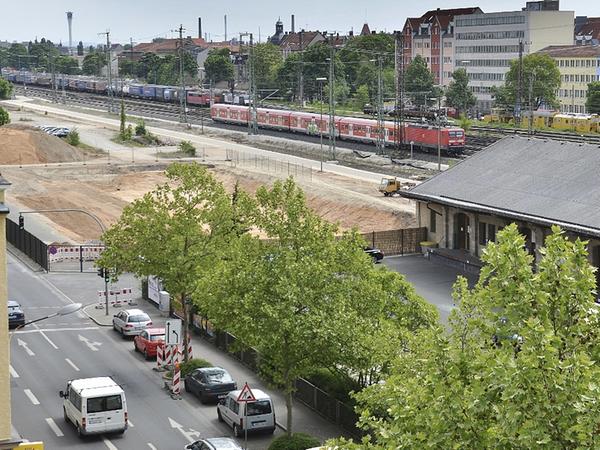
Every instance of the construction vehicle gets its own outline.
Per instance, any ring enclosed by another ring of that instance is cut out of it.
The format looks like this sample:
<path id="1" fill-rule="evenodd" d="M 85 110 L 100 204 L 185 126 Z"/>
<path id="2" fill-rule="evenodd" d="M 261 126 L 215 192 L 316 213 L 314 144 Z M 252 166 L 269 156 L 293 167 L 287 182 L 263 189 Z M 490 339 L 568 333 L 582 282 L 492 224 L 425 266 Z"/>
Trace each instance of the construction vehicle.
<path id="1" fill-rule="evenodd" d="M 381 192 L 386 196 L 391 196 L 404 190 L 408 190 L 415 186 L 417 183 L 409 182 L 403 182 L 395 178 L 382 178 L 379 188 L 380 193 Z"/>

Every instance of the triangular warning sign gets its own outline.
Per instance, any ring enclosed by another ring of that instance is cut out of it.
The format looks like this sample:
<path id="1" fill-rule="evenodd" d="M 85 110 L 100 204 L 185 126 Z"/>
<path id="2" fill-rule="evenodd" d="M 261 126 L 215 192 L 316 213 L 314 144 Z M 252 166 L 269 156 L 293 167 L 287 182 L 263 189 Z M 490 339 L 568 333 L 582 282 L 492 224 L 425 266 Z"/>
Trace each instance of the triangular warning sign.
<path id="1" fill-rule="evenodd" d="M 237 399 L 238 402 L 251 402 L 256 401 L 256 399 L 249 386 L 246 382 L 244 386 L 240 392 Z"/>

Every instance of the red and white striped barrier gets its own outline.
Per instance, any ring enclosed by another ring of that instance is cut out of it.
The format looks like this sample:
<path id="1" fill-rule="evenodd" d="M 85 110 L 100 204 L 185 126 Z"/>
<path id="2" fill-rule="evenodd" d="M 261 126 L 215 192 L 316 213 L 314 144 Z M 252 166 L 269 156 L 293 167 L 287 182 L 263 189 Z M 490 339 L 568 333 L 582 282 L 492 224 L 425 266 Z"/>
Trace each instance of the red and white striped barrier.
<path id="1" fill-rule="evenodd" d="M 171 391 L 172 395 L 178 397 L 180 394 L 180 389 L 181 375 L 180 371 L 179 362 L 175 363 L 173 369 L 172 387 Z"/>
<path id="2" fill-rule="evenodd" d="M 90 247 L 86 246 L 60 246 L 50 245 L 48 254 L 50 263 L 66 261 L 78 261 L 81 259 L 85 261 L 94 261 L 98 259 L 104 249 L 103 247 L 95 246 Z"/>
<path id="3" fill-rule="evenodd" d="M 120 307 L 127 303 L 135 305 L 131 288 L 123 288 L 121 289 L 109 290 L 109 302 L 111 306 L 116 307 Z M 98 304 L 96 307 L 98 310 L 104 308 L 106 301 L 106 291 L 102 290 L 97 291 L 98 299 Z"/>
<path id="4" fill-rule="evenodd" d="M 160 345 L 157 345 L 157 370 L 159 370 L 159 371 L 163 369 L 164 364 L 163 359 L 164 361 L 164 347 L 166 346 L 158 344 Z"/>
<path id="5" fill-rule="evenodd" d="M 172 365 L 174 347 L 169 345 L 165 345 L 164 348 L 164 358 L 163 363 L 165 367 Z"/>
<path id="6" fill-rule="evenodd" d="M 192 344 L 190 339 L 187 345 L 188 356 L 188 360 L 192 359 L 193 357 Z M 182 347 L 181 351 L 181 360 L 182 358 L 183 360 L 185 347 Z"/>

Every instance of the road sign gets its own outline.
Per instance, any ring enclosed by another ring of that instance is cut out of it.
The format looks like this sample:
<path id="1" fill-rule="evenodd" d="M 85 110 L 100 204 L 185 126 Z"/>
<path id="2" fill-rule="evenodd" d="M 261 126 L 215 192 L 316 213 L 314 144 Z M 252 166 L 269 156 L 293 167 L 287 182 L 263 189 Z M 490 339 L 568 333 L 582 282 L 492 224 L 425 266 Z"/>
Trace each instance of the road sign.
<path id="1" fill-rule="evenodd" d="M 256 399 L 249 386 L 246 382 L 244 386 L 240 392 L 239 396 L 238 394 L 237 402 L 251 402 L 256 401 Z"/>
<path id="2" fill-rule="evenodd" d="M 56 247 L 54 246 L 50 246 L 49 245 L 48 250 L 51 255 L 55 255 L 57 252 L 58 251 Z"/>
<path id="3" fill-rule="evenodd" d="M 165 331 L 166 329 L 165 342 L 166 345 L 180 345 L 182 340 L 182 323 L 181 319 L 170 319 L 166 320 Z"/>

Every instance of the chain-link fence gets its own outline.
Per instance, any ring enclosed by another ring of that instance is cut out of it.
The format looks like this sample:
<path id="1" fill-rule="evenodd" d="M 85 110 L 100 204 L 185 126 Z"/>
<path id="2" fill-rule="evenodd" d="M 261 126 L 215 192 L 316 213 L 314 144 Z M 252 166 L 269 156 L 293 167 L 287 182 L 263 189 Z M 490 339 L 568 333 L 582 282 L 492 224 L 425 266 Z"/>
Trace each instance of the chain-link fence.
<path id="1" fill-rule="evenodd" d="M 312 181 L 312 168 L 310 165 L 298 164 L 272 157 L 262 156 L 249 152 L 227 149 L 226 152 L 226 159 L 232 167 L 242 167 L 249 170 L 254 170 L 263 173 L 267 173 L 284 179 L 292 176 L 297 179 L 301 179 L 307 181 Z"/>

